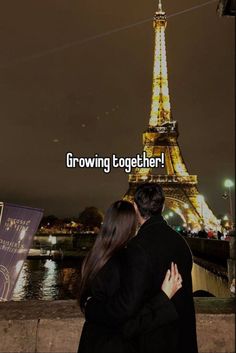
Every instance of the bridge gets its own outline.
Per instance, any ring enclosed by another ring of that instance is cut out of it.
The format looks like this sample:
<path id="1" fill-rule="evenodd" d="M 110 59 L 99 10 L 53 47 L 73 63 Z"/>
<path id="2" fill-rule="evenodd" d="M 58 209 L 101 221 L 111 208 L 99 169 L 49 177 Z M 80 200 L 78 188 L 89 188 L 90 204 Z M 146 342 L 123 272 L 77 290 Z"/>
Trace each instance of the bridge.
<path id="1" fill-rule="evenodd" d="M 235 237 L 231 237 L 231 241 L 185 237 L 186 240 L 193 254 L 194 259 L 193 276 L 193 283 L 194 291 L 203 294 L 216 296 L 217 297 L 230 297 L 230 285 L 235 277 Z"/>

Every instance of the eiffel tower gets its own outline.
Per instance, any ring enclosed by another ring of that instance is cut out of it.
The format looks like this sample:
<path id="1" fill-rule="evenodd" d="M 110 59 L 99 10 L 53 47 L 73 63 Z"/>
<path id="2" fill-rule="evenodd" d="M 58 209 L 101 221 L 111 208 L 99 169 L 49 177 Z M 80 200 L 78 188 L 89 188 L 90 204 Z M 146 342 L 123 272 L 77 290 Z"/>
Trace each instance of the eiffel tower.
<path id="1" fill-rule="evenodd" d="M 165 174 L 156 174 L 152 168 L 137 168 L 129 176 L 129 188 L 124 198 L 132 201 L 135 190 L 140 183 L 147 182 L 155 182 L 163 186 L 166 198 L 166 207 L 172 210 L 180 216 L 187 227 L 193 230 L 197 230 L 203 228 L 219 229 L 219 222 L 207 204 L 204 198 L 198 191 L 198 183 L 196 175 L 190 175 L 184 162 L 178 142 L 179 135 L 177 122 L 173 120 L 171 112 L 169 91 L 165 39 L 165 31 L 167 24 L 167 19 L 166 14 L 163 10 L 161 0 L 159 0 L 158 9 L 155 14 L 153 23 L 155 31 L 155 45 L 154 60 L 153 81 L 152 100 L 150 117 L 148 129 L 143 134 L 143 149 L 146 153 L 147 157 L 159 157 L 162 152 L 165 154 Z"/>

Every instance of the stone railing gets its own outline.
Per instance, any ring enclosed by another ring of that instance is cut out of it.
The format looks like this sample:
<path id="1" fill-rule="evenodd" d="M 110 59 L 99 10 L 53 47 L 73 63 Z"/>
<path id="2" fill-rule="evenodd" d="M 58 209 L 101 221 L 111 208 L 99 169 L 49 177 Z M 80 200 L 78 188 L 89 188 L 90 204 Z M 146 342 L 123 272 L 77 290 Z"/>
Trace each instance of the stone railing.
<path id="1" fill-rule="evenodd" d="M 68 353 L 77 351 L 80 335 L 84 320 L 75 300 L 59 301 L 34 301 L 10 302 L 0 303 L 0 353 L 17 352 L 46 352 L 64 352 Z M 207 298 L 195 298 L 195 302 L 197 323 L 197 329 L 199 352 L 204 352 L 206 353 L 215 352 L 219 353 L 224 352 L 231 353 L 235 352 L 235 338 L 234 333 L 235 329 L 234 308 L 235 301 L 231 298 L 227 299 Z"/>

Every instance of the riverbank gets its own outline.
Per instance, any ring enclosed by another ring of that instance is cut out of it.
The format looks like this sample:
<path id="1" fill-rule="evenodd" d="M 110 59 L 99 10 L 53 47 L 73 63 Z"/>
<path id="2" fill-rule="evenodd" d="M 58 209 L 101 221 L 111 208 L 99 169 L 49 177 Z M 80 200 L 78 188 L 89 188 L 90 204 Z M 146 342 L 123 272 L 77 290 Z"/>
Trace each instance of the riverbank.
<path id="1" fill-rule="evenodd" d="M 85 246 L 85 249 L 67 250 L 60 250 L 62 251 L 56 250 L 47 250 L 43 253 L 41 249 L 30 249 L 27 259 L 50 259 L 54 260 L 73 259 L 81 259 L 81 260 L 87 255 L 88 251 L 88 250 Z"/>

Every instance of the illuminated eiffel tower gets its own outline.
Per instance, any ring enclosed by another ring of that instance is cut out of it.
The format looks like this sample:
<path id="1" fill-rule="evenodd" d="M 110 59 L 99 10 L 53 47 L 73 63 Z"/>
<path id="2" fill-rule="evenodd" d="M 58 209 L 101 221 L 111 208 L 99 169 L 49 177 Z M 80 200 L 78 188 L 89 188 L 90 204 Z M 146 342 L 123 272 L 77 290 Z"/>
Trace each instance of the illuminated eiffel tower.
<path id="1" fill-rule="evenodd" d="M 163 152 L 165 155 L 165 174 L 155 174 L 153 168 L 136 168 L 133 173 L 129 175 L 129 189 L 124 198 L 131 200 L 138 185 L 144 182 L 156 182 L 162 185 L 166 198 L 166 207 L 173 210 L 182 218 L 184 223 L 191 229 L 198 230 L 204 227 L 215 229 L 219 229 L 219 222 L 210 209 L 202 196 L 199 192 L 197 186 L 198 183 L 196 175 L 190 175 L 184 162 L 178 142 L 178 135 L 179 137 L 177 122 L 172 119 L 168 82 L 165 37 L 165 31 L 167 23 L 166 15 L 162 8 L 161 0 L 159 0 L 158 9 L 154 16 L 155 42 L 152 100 L 149 127 L 143 134 L 143 149 L 148 157 L 158 157 Z"/>

